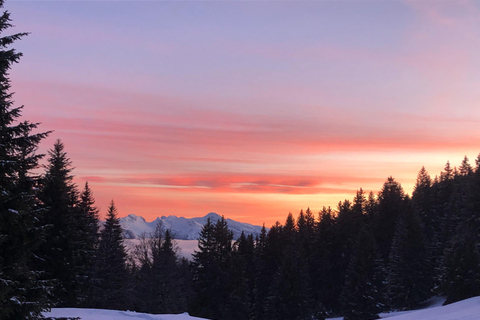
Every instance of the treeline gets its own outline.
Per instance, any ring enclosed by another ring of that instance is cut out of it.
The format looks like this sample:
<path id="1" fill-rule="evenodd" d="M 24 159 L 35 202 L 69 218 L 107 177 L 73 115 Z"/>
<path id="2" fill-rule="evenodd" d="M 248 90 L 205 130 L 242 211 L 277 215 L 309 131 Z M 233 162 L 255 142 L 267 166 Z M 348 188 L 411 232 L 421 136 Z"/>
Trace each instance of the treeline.
<path id="1" fill-rule="evenodd" d="M 432 180 L 424 167 L 419 172 L 412 197 L 406 195 L 400 184 L 391 177 L 386 181 L 378 194 L 366 194 L 360 189 L 352 201 L 347 200 L 340 202 L 335 210 L 324 207 L 317 216 L 308 209 L 295 217 L 290 213 L 284 224 L 276 223 L 268 232 L 264 229 L 258 238 L 242 235 L 231 247 L 232 234 L 222 220 L 213 226 L 209 221 L 203 228 L 199 242 L 199 251 L 194 256 L 194 282 L 195 294 L 191 307 L 191 314 L 214 319 L 322 319 L 326 316 L 343 315 L 345 319 L 376 319 L 381 311 L 414 309 L 419 307 L 434 295 L 444 295 L 448 304 L 480 294 L 480 257 L 479 253 L 480 195 L 480 155 L 473 169 L 466 156 L 458 170 L 447 163 L 443 172 Z"/>

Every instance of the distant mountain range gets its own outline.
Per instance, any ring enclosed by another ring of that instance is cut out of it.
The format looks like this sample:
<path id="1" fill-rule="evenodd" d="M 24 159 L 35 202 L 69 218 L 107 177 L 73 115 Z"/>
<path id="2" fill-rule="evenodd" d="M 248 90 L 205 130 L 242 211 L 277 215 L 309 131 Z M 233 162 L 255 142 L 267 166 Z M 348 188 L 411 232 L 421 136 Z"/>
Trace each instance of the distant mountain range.
<path id="1" fill-rule="evenodd" d="M 158 217 L 154 220 L 148 223 L 143 217 L 132 214 L 129 215 L 120 219 L 120 223 L 124 231 L 124 236 L 129 239 L 137 239 L 144 233 L 147 237 L 152 234 L 153 234 L 158 223 L 161 222 L 165 229 L 171 229 L 174 239 L 187 240 L 197 240 L 200 232 L 203 226 L 207 221 L 208 217 L 215 224 L 222 216 L 212 212 L 202 217 L 192 218 L 188 219 L 183 217 L 171 216 L 165 217 L 167 216 Z M 234 236 L 234 240 L 238 239 L 243 231 L 246 235 L 251 234 L 255 236 L 260 234 L 262 227 L 253 225 L 251 224 L 238 222 L 231 219 L 226 219 L 229 229 L 233 231 Z"/>

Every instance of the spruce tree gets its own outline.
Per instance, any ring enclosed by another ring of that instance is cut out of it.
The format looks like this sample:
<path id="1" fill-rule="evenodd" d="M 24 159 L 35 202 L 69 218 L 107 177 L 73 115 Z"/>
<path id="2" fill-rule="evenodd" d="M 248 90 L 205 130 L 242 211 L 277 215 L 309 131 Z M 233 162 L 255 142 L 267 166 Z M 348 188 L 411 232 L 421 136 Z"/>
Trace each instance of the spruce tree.
<path id="1" fill-rule="evenodd" d="M 389 177 L 378 194 L 378 203 L 376 211 L 373 218 L 373 229 L 380 253 L 385 261 L 388 262 L 390 250 L 395 232 L 396 228 L 396 224 L 399 218 L 405 212 L 405 193 L 399 182 L 398 184 L 393 177 Z"/>
<path id="2" fill-rule="evenodd" d="M 336 250 L 335 221 L 332 209 L 324 207 L 319 214 L 319 221 L 316 228 L 315 237 L 315 251 L 312 260 L 312 274 L 311 279 L 313 291 L 314 310 L 323 316 L 325 312 L 329 314 L 339 311 L 339 306 L 338 291 L 339 286 L 337 281 L 341 278 L 340 270 L 336 269 L 335 261 L 341 253 Z"/>
<path id="3" fill-rule="evenodd" d="M 95 285 L 91 299 L 94 307 L 108 309 L 125 310 L 129 305 L 129 276 L 126 266 L 126 260 L 127 256 L 123 242 L 122 230 L 115 205 L 113 199 L 108 209 L 107 216 L 103 230 L 101 231 L 100 238 L 96 260 L 94 280 Z"/>
<path id="4" fill-rule="evenodd" d="M 333 307 L 333 311 L 337 312 L 341 310 L 340 300 L 342 289 L 342 285 L 353 253 L 356 240 L 360 228 L 364 223 L 364 218 L 361 213 L 363 210 L 354 211 L 351 202 L 348 200 L 338 203 L 338 215 L 335 220 L 335 224 L 333 230 L 334 239 L 332 241 L 332 246 L 330 260 L 332 269 L 328 276 L 334 278 L 336 283 L 329 293 L 329 295 L 335 299 Z"/>
<path id="5" fill-rule="evenodd" d="M 469 160 L 467 156 L 465 156 L 459 168 L 459 174 L 462 176 L 468 176 L 472 174 L 473 174 L 473 169 L 471 165 L 469 164 Z"/>
<path id="6" fill-rule="evenodd" d="M 88 253 L 85 247 L 84 237 L 86 229 L 85 225 L 86 221 L 78 208 L 78 190 L 73 181 L 71 162 L 67 155 L 62 142 L 57 140 L 52 149 L 48 151 L 49 156 L 45 174 L 41 182 L 39 197 L 44 209 L 42 213 L 41 221 L 46 226 L 46 242 L 39 248 L 38 255 L 44 261 L 41 265 L 46 274 L 46 278 L 55 282 L 52 298 L 57 306 L 79 306 L 81 292 L 85 284 L 88 270 L 85 264 Z"/>
<path id="7" fill-rule="evenodd" d="M 243 230 L 240 237 L 234 244 L 232 252 L 232 262 L 231 283 L 232 291 L 228 306 L 227 306 L 230 319 L 245 320 L 251 319 L 253 314 L 253 304 L 254 292 L 255 274 L 254 257 L 255 247 L 253 237 L 252 235 L 245 236 Z"/>
<path id="8" fill-rule="evenodd" d="M 476 167 L 473 174 L 470 178 L 470 182 L 468 186 L 467 195 L 467 200 L 466 209 L 468 213 L 467 219 L 469 224 L 470 223 L 480 230 L 480 153 L 476 160 Z"/>
<path id="9" fill-rule="evenodd" d="M 79 277 L 79 281 L 81 285 L 81 291 L 79 297 L 78 305 L 88 307 L 89 305 L 88 297 L 91 293 L 96 253 L 98 247 L 99 235 L 99 211 L 95 206 L 95 202 L 92 191 L 87 182 L 86 182 L 83 190 L 80 195 L 78 206 L 79 213 L 78 218 L 82 228 L 80 234 L 82 234 L 83 248 L 81 256 L 83 258 L 80 262 L 84 269 Z"/>
<path id="10" fill-rule="evenodd" d="M 360 226 L 360 230 L 357 237 L 353 253 L 347 271 L 341 299 L 342 303 L 342 312 L 345 320 L 372 320 L 378 318 L 378 313 L 385 309 L 386 296 L 384 290 L 385 271 L 383 266 L 383 262 L 379 254 L 373 235 L 364 226 Z"/>
<path id="11" fill-rule="evenodd" d="M 287 246 L 282 263 L 275 275 L 265 307 L 266 308 L 265 319 L 274 320 L 302 320 L 311 319 L 313 314 L 311 298 L 308 293 L 308 286 L 309 280 L 307 266 L 300 261 L 299 252 L 294 250 L 294 246 Z"/>
<path id="12" fill-rule="evenodd" d="M 3 35 L 4 31 L 12 26 L 9 12 L 4 11 L 0 17 L 0 168 L 0 318 L 5 320 L 30 319 L 35 319 L 39 316 L 41 311 L 48 307 L 45 298 L 49 285 L 38 279 L 40 272 L 36 267 L 33 252 L 42 240 L 41 231 L 42 227 L 38 222 L 39 211 L 35 193 L 38 182 L 38 177 L 32 174 L 32 170 L 38 167 L 38 161 L 43 155 L 35 154 L 38 144 L 49 133 L 33 133 L 38 124 L 27 121 L 19 121 L 23 107 L 15 107 L 10 90 L 10 81 L 8 72 L 12 65 L 18 62 L 22 54 L 8 47 L 28 33 L 19 33 L 11 35 Z M 0 9 L 5 1 L 0 0 Z"/>
<path id="13" fill-rule="evenodd" d="M 148 283 L 148 291 L 150 296 L 145 298 L 149 307 L 144 311 L 150 313 L 177 313 L 186 311 L 186 303 L 181 303 L 183 299 L 181 288 L 177 284 L 181 279 L 177 262 L 178 259 L 175 247 L 171 236 L 170 230 L 164 230 L 160 222 L 156 228 L 154 235 L 150 240 L 150 250 L 152 258 L 150 269 L 150 277 L 147 279 Z"/>
<path id="14" fill-rule="evenodd" d="M 441 279 L 441 291 L 447 298 L 445 304 L 451 303 L 479 295 L 480 295 L 480 255 L 478 242 L 478 230 L 475 226 L 463 224 L 453 241 L 450 247 L 447 248 L 445 253 Z"/>
<path id="15" fill-rule="evenodd" d="M 401 216 L 397 224 L 389 259 L 387 284 L 391 307 L 398 310 L 415 308 L 430 297 L 433 284 L 433 267 L 430 262 L 420 220 L 414 211 L 410 209 L 405 214 Z"/>
<path id="16" fill-rule="evenodd" d="M 193 315 L 209 318 L 222 319 L 227 317 L 226 307 L 229 305 L 231 289 L 230 274 L 232 266 L 232 247 L 233 233 L 229 230 L 225 218 L 222 216 L 214 225 L 209 218 L 200 233 L 198 243 L 199 250 L 193 254 L 195 270 L 194 277 L 194 288 L 196 295 L 194 299 L 191 311 Z"/>
<path id="17" fill-rule="evenodd" d="M 95 200 L 93 196 L 93 193 L 87 181 L 80 195 L 80 200 L 78 204 L 78 207 L 81 213 L 81 216 L 86 220 L 85 227 L 86 227 L 85 234 L 85 239 L 87 250 L 89 250 L 89 255 L 93 255 L 94 251 L 95 251 L 98 244 L 99 236 L 99 211 L 95 205 Z"/>
<path id="18" fill-rule="evenodd" d="M 262 228 L 261 233 L 255 247 L 255 267 L 254 288 L 253 319 L 264 319 L 266 311 L 265 305 L 274 276 L 279 266 L 279 260 L 281 256 L 280 237 L 280 231 L 281 227 L 278 221 L 267 233 L 264 225 Z"/>
<path id="19" fill-rule="evenodd" d="M 315 220 L 313 214 L 309 207 L 305 212 L 301 211 L 297 220 L 298 239 L 299 245 L 299 250 L 301 250 L 301 255 L 302 259 L 306 261 L 310 261 L 314 250 L 315 226 Z M 311 265 L 308 265 L 309 270 Z"/>

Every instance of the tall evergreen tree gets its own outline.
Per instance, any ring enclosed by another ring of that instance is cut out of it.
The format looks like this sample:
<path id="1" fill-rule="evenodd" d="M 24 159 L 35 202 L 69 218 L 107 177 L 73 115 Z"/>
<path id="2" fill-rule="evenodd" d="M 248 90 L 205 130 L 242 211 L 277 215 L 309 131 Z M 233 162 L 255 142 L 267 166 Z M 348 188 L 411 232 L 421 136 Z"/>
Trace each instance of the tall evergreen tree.
<path id="1" fill-rule="evenodd" d="M 37 246 L 42 241 L 41 232 L 41 227 L 38 223 L 39 212 L 35 194 L 38 179 L 31 170 L 37 168 L 39 159 L 44 155 L 35 154 L 38 144 L 48 133 L 33 133 L 38 124 L 27 121 L 19 121 L 23 107 L 14 107 L 8 74 L 11 66 L 19 60 L 22 54 L 13 49 L 9 49 L 10 45 L 28 33 L 19 33 L 5 36 L 3 32 L 12 26 L 9 12 L 5 11 L 0 16 L 0 164 L 0 318 L 6 320 L 15 319 L 36 319 L 47 306 L 45 298 L 48 286 L 38 279 L 39 271 L 35 266 L 33 253 Z M 0 0 L 0 9 L 5 1 Z"/>
<path id="2" fill-rule="evenodd" d="M 435 211 L 433 209 L 433 205 L 432 182 L 430 176 L 425 168 L 426 167 L 422 167 L 417 176 L 416 182 L 414 188 L 412 198 L 412 202 L 414 209 L 421 220 L 424 227 L 426 239 L 427 241 L 431 242 L 434 236 L 439 230 L 439 217 L 435 215 Z"/>
<path id="3" fill-rule="evenodd" d="M 378 313 L 385 308 L 386 297 L 384 290 L 385 271 L 383 265 L 383 261 L 380 256 L 373 235 L 364 227 L 360 227 L 351 259 L 347 272 L 342 294 L 342 312 L 345 320 L 372 320 L 378 318 Z"/>
<path id="4" fill-rule="evenodd" d="M 83 191 L 80 193 L 80 198 L 77 209 L 79 210 L 77 217 L 80 230 L 79 234 L 81 238 L 79 242 L 80 250 L 81 254 L 79 256 L 79 265 L 84 268 L 79 274 L 78 278 L 81 286 L 81 290 L 78 303 L 79 306 L 88 306 L 89 302 L 87 298 L 91 289 L 92 284 L 96 251 L 98 247 L 99 233 L 99 211 L 95 206 L 95 202 L 92 191 L 86 181 Z"/>
<path id="5" fill-rule="evenodd" d="M 93 196 L 93 192 L 89 186 L 88 182 L 86 182 L 84 188 L 81 193 L 79 202 L 78 207 L 80 209 L 81 215 L 86 221 L 85 226 L 86 227 L 85 234 L 85 238 L 87 248 L 90 252 L 94 252 L 98 244 L 99 236 L 99 211 L 95 205 L 95 200 Z"/>
<path id="6" fill-rule="evenodd" d="M 267 300 L 265 319 L 274 320 L 302 320 L 311 319 L 313 311 L 312 306 L 308 292 L 308 271 L 305 264 L 299 263 L 300 257 L 298 251 L 294 250 L 294 246 L 288 246 L 286 250 L 282 263 L 280 267 L 275 275 L 274 280 L 270 288 L 270 294 Z"/>
<path id="7" fill-rule="evenodd" d="M 468 176 L 472 174 L 473 174 L 473 169 L 471 165 L 469 164 L 469 160 L 467 156 L 465 156 L 459 168 L 459 174 L 462 176 Z"/>
<path id="8" fill-rule="evenodd" d="M 341 312 L 341 306 L 340 301 L 342 290 L 342 286 L 354 249 L 358 233 L 361 228 L 364 224 L 364 216 L 360 213 L 364 210 L 353 211 L 352 203 L 348 199 L 338 204 L 338 215 L 335 220 L 333 231 L 334 237 L 331 241 L 332 245 L 330 259 L 331 266 L 332 268 L 328 276 L 334 279 L 336 284 L 329 293 L 334 303 L 332 311 L 336 313 Z"/>
<path id="9" fill-rule="evenodd" d="M 228 307 L 229 318 L 233 320 L 236 319 L 240 320 L 243 319 L 247 320 L 253 318 L 253 303 L 254 295 L 255 273 L 255 263 L 254 259 L 255 249 L 254 241 L 252 235 L 245 236 L 244 232 L 242 231 L 240 238 L 235 242 L 232 253 L 232 260 L 231 285 L 232 289 L 231 296 Z"/>
<path id="10" fill-rule="evenodd" d="M 254 315 L 253 319 L 264 319 L 267 311 L 265 307 L 271 284 L 279 266 L 280 260 L 282 255 L 282 251 L 280 235 L 281 227 L 280 223 L 277 221 L 275 225 L 273 225 L 267 233 L 265 227 L 263 227 L 255 250 L 255 267 L 256 271 L 254 293 Z"/>
<path id="11" fill-rule="evenodd" d="M 93 302 L 93 307 L 109 309 L 123 310 L 129 306 L 129 276 L 126 267 L 126 254 L 123 242 L 122 230 L 115 205 L 113 199 L 108 209 L 107 216 L 103 230 L 101 231 L 99 244 L 96 261 L 94 280 L 95 285 L 91 299 Z"/>
<path id="12" fill-rule="evenodd" d="M 378 194 L 378 205 L 373 220 L 375 237 L 382 257 L 387 263 L 389 256 L 390 250 L 395 232 L 395 227 L 398 220 L 405 210 L 405 196 L 404 191 L 400 184 L 392 177 L 389 177 Z"/>
<path id="13" fill-rule="evenodd" d="M 470 225 L 464 224 L 461 228 L 450 246 L 446 249 L 442 271 L 441 284 L 442 293 L 447 296 L 446 304 L 452 303 L 461 300 L 480 295 L 480 257 L 478 235 L 478 229 Z"/>
<path id="14" fill-rule="evenodd" d="M 73 181 L 71 162 L 66 153 L 62 142 L 58 139 L 49 153 L 48 163 L 46 167 L 46 172 L 42 180 L 39 196 L 43 206 L 42 223 L 47 226 L 46 233 L 46 241 L 40 248 L 38 254 L 43 260 L 42 266 L 47 275 L 47 279 L 55 281 L 52 298 L 58 306 L 78 306 L 80 293 L 82 289 L 83 279 L 86 275 L 85 261 L 87 253 L 84 246 L 85 222 L 78 209 L 78 190 Z"/>
<path id="15" fill-rule="evenodd" d="M 196 294 L 191 310 L 192 314 L 198 316 L 216 319 L 228 319 L 227 308 L 230 302 L 231 287 L 230 274 L 232 266 L 232 247 L 233 233 L 228 229 L 227 220 L 223 217 L 214 224 L 209 219 L 200 232 L 198 244 L 199 250 L 193 254 L 195 270 L 194 277 L 194 287 Z"/>
<path id="16" fill-rule="evenodd" d="M 141 301 L 141 311 L 155 314 L 160 313 L 176 313 L 185 312 L 187 308 L 187 302 L 190 294 L 184 290 L 184 276 L 181 271 L 178 262 L 177 252 L 169 230 L 164 230 L 162 224 L 158 223 L 155 231 L 151 238 L 147 240 L 148 259 L 143 259 L 139 274 L 140 282 L 137 287 L 137 296 Z"/>
<path id="17" fill-rule="evenodd" d="M 469 223 L 473 223 L 480 231 L 480 153 L 475 161 L 476 165 L 473 175 L 470 178 L 469 188 L 467 192 L 467 203 L 466 207 L 468 211 L 469 215 L 466 219 L 469 220 Z"/>
<path id="18" fill-rule="evenodd" d="M 410 209 L 405 214 L 400 217 L 396 227 L 396 231 L 392 245 L 388 267 L 388 280 L 387 282 L 391 308 L 399 309 L 412 309 L 417 307 L 431 296 L 431 292 L 433 285 L 433 267 L 430 262 L 420 220 L 414 211 Z"/>
<path id="19" fill-rule="evenodd" d="M 314 250 L 315 226 L 315 219 L 313 214 L 309 207 L 305 212 L 301 211 L 297 220 L 298 239 L 299 243 L 299 248 L 301 255 L 302 259 L 307 263 L 309 268 L 310 268 L 309 262 L 311 259 Z"/>
<path id="20" fill-rule="evenodd" d="M 367 200 L 365 196 L 365 194 L 362 188 L 360 188 L 357 192 L 355 197 L 353 201 L 352 212 L 357 216 L 362 216 L 366 214 L 366 210 Z"/>

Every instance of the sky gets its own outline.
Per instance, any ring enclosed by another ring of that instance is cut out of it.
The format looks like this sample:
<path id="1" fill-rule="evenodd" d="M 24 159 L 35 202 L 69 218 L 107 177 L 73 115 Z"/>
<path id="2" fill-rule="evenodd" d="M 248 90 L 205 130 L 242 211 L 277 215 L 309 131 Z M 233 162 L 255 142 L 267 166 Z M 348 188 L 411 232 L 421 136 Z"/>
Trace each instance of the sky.
<path id="1" fill-rule="evenodd" d="M 447 0 L 267 1 L 30 1 L 8 0 L 4 7 L 10 12 L 15 27 L 7 32 L 31 32 L 13 46 L 25 55 L 10 72 L 16 105 L 24 105 L 23 118 L 41 123 L 40 130 L 55 130 L 41 145 L 38 152 L 46 152 L 60 138 L 73 164 L 75 181 L 81 189 L 87 180 L 103 217 L 112 198 L 121 216 L 133 213 L 144 216 L 148 222 L 163 214 L 197 218 L 212 211 L 235 220 L 268 226 L 309 207 L 315 214 L 324 206 L 333 206 L 345 199 L 352 199 L 359 188 L 377 193 L 388 177 L 393 176 L 410 195 L 419 171 L 423 165 L 434 178 L 448 162 L 457 167 L 466 155 L 474 167 L 480 148 L 480 1 Z"/>

